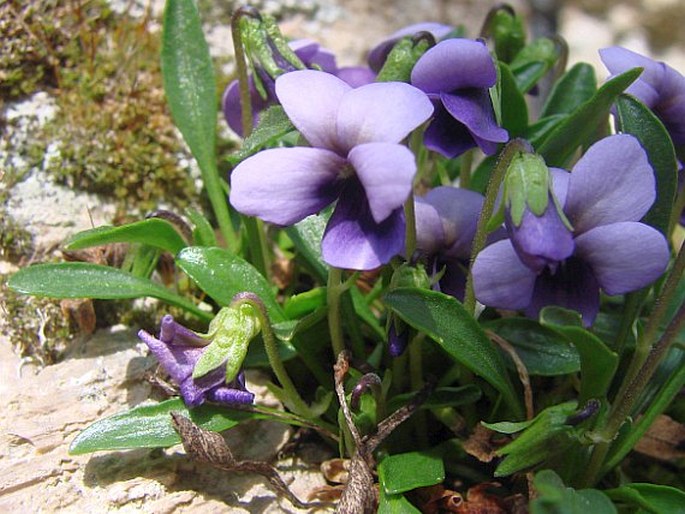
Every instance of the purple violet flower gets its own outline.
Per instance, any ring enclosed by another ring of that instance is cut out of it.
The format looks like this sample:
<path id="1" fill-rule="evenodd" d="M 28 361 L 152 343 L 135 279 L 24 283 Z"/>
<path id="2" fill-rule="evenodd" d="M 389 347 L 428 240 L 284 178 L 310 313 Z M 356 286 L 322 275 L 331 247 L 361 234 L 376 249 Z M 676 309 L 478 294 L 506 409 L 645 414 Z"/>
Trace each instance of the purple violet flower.
<path id="1" fill-rule="evenodd" d="M 559 262 L 548 261 L 547 266 L 537 272 L 522 261 L 510 239 L 502 240 L 488 246 L 477 256 L 472 269 L 476 299 L 487 306 L 513 310 L 524 309 L 527 316 L 536 317 L 544 306 L 555 305 L 580 311 L 585 325 L 590 326 L 598 313 L 600 288 L 608 295 L 623 294 L 644 287 L 658 278 L 666 268 L 669 258 L 668 244 L 662 233 L 639 221 L 650 208 L 656 198 L 654 173 L 643 149 L 635 138 L 629 135 L 615 135 L 600 140 L 587 150 L 570 173 L 553 172 L 554 193 L 573 227 L 573 253 Z M 562 224 L 558 230 L 567 230 Z"/>
<path id="2" fill-rule="evenodd" d="M 239 164 L 231 174 L 231 204 L 240 212 L 279 225 L 291 225 L 338 200 L 322 239 L 322 256 L 329 265 L 347 269 L 370 270 L 386 263 L 403 249 L 405 225 L 402 206 L 410 194 L 416 167 L 414 156 L 410 150 L 399 142 L 430 117 L 433 109 L 430 102 L 422 92 L 408 84 L 396 82 L 374 83 L 355 89 L 333 75 L 313 70 L 303 70 L 284 74 L 276 79 L 276 93 L 289 118 L 312 146 L 268 149 L 260 152 Z"/>
<path id="3" fill-rule="evenodd" d="M 338 68 L 335 56 L 331 51 L 322 47 L 316 42 L 306 39 L 300 39 L 289 42 L 289 46 L 307 68 L 319 67 L 323 71 L 334 74 L 352 86 L 356 87 L 373 82 L 375 78 L 375 73 L 366 67 L 359 66 Z M 236 133 L 243 138 L 242 122 L 241 118 L 242 112 L 238 80 L 233 80 L 226 88 L 222 97 L 222 110 L 228 125 Z M 259 118 L 259 113 L 277 102 L 273 88 L 273 79 L 267 76 L 262 78 L 267 88 L 267 98 L 262 98 L 255 86 L 253 78 L 249 77 L 249 85 L 253 118 L 253 125 L 257 125 Z M 285 63 L 288 72 L 295 70 L 291 65 Z"/>
<path id="4" fill-rule="evenodd" d="M 663 122 L 675 145 L 685 145 L 685 76 L 666 64 L 621 47 L 609 47 L 599 51 L 602 60 L 613 77 L 636 67 L 642 67 L 643 71 L 636 81 L 627 88 L 626 92 L 636 97 L 655 113 L 654 114 Z"/>
<path id="5" fill-rule="evenodd" d="M 174 382 L 179 386 L 180 393 L 185 404 L 189 407 L 195 407 L 207 401 L 229 405 L 244 404 L 251 404 L 254 399 L 254 394 L 246 390 L 244 374 L 242 370 L 230 384 L 225 384 L 226 372 L 225 367 L 221 366 L 198 379 L 194 379 L 192 375 L 196 364 L 202 355 L 209 341 L 175 321 L 172 315 L 167 315 L 162 318 L 159 339 L 143 330 L 138 331 L 138 336 L 148 347 Z"/>
<path id="6" fill-rule="evenodd" d="M 490 155 L 496 152 L 498 143 L 505 143 L 508 139 L 508 132 L 497 125 L 489 92 L 489 88 L 495 85 L 497 77 L 496 67 L 486 45 L 479 41 L 459 38 L 446 40 L 429 49 L 417 62 L 411 73 L 411 83 L 426 93 L 436 108 L 435 115 L 424 136 L 424 143 L 426 147 L 450 158 L 458 156 L 471 148 L 478 146 L 485 154 Z"/>
<path id="7" fill-rule="evenodd" d="M 444 267 L 444 273 L 437 284 L 437 290 L 463 300 L 464 296 L 466 277 L 472 246 L 483 201 L 483 195 L 470 190 L 446 186 L 442 186 L 433 189 L 424 196 L 415 198 L 415 209 L 417 233 L 417 249 L 427 261 L 429 274 L 438 274 Z M 501 239 L 501 233 L 497 233 Z"/>

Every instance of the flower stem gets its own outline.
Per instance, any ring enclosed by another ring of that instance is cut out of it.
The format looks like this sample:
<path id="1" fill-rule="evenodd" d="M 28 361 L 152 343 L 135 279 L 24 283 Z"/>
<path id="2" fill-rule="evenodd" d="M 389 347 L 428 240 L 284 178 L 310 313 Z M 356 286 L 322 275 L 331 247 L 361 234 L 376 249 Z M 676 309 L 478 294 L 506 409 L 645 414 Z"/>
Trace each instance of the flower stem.
<path id="1" fill-rule="evenodd" d="M 241 7 L 235 11 L 232 17 L 231 22 L 232 39 L 234 48 L 237 75 L 239 86 L 239 95 L 241 107 L 241 120 L 243 132 L 243 137 L 247 138 L 252 130 L 252 109 L 245 52 L 242 40 L 242 36 L 241 21 L 244 16 L 258 16 L 254 10 L 248 7 Z"/>
<path id="2" fill-rule="evenodd" d="M 669 324 L 657 344 L 652 344 L 676 290 L 685 269 L 685 245 L 680 250 L 675 262 L 655 303 L 655 307 L 642 335 L 638 340 L 635 353 L 620 389 L 615 398 L 604 427 L 596 432 L 601 441 L 594 449 L 585 477 L 586 485 L 593 485 L 597 480 L 613 440 L 626 419 L 630 415 L 635 403 L 661 362 L 685 323 L 685 304 L 680 306 L 674 318 Z"/>
<path id="3" fill-rule="evenodd" d="M 475 297 L 473 287 L 473 279 L 472 268 L 476 257 L 485 246 L 487 238 L 487 233 L 486 226 L 494 211 L 497 197 L 501 184 L 511 161 L 516 152 L 526 150 L 528 147 L 526 142 L 520 139 L 514 139 L 507 144 L 502 151 L 498 160 L 491 174 L 473 242 L 468 275 L 465 290 L 464 307 L 471 315 L 475 315 Z"/>
<path id="4" fill-rule="evenodd" d="M 416 243 L 417 239 L 416 228 L 416 221 L 414 203 L 414 197 L 411 193 L 409 197 L 404 204 L 404 210 L 406 227 L 405 238 L 405 256 L 407 260 L 411 261 L 416 250 Z"/>
<path id="5" fill-rule="evenodd" d="M 344 287 L 342 283 L 342 270 L 335 267 L 330 267 L 328 278 L 327 289 L 328 322 L 331 341 L 334 357 L 335 359 L 345 348 L 341 319 L 341 295 L 344 291 Z"/>
<path id="6" fill-rule="evenodd" d="M 261 300 L 256 294 L 249 292 L 244 292 L 236 294 L 232 301 L 232 305 L 247 304 L 253 307 L 261 326 L 262 338 L 264 342 L 265 349 L 269 363 L 281 386 L 292 406 L 295 413 L 308 419 L 314 418 L 307 403 L 301 398 L 287 372 L 279 354 L 277 344 L 266 308 Z"/>
<path id="7" fill-rule="evenodd" d="M 474 154 L 474 150 L 470 150 L 462 155 L 461 160 L 459 186 L 466 189 L 469 188 L 471 178 L 471 174 Z"/>

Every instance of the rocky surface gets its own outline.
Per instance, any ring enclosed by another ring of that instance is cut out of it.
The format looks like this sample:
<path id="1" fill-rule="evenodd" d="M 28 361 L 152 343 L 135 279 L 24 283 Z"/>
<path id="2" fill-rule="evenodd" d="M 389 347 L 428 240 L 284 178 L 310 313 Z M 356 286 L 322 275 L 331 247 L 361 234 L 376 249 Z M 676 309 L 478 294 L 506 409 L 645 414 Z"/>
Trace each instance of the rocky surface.
<path id="1" fill-rule="evenodd" d="M 4 401 L 0 406 L 0 512 L 152 512 L 156 513 L 297 512 L 288 502 L 282 502 L 255 476 L 234 476 L 188 462 L 179 446 L 168 450 L 143 450 L 70 456 L 67 448 L 76 434 L 91 422 L 147 401 L 152 389 L 145 377 L 156 365 L 129 329 L 100 332 L 90 339 L 77 341 L 60 363 L 42 369 L 24 365 L 12 351 L 10 342 L 0 337 L 0 393 Z M 358 64 L 371 44 L 404 25 L 427 20 L 466 24 L 474 37 L 487 10 L 495 1 L 466 1 L 458 3 L 445 0 L 405 0 L 370 2 L 363 0 L 314 0 L 306 2 L 259 2 L 261 8 L 284 16 L 283 30 L 290 37 L 312 37 L 337 53 L 341 65 Z M 654 0 L 643 2 L 606 2 L 603 9 L 583 10 L 582 2 L 573 2 L 561 10 L 559 30 L 569 43 L 572 62 L 583 60 L 597 65 L 600 81 L 604 75 L 596 49 L 618 43 L 665 60 L 678 70 L 685 71 L 685 54 L 682 46 L 652 48 L 649 28 L 641 25 L 642 18 L 678 6 L 678 2 Z M 39 255 L 56 246 L 68 235 L 91 226 L 109 222 L 113 211 L 103 199 L 74 192 L 46 181 L 41 166 L 36 166 L 12 189 L 7 207 L 11 216 L 31 233 Z M 6 107 L 4 119 L 12 121 L 13 137 L 5 133 L 0 148 L 0 164 L 23 157 L 12 150 L 21 146 L 17 138 L 30 137 L 32 126 L 55 114 L 54 103 L 46 93 L 40 91 L 25 103 Z M 252 458 L 272 459 L 291 434 L 288 428 L 261 421 L 230 431 L 227 437 L 233 448 Z M 276 462 L 300 499 L 324 481 L 314 465 L 294 459 Z M 206 27 L 213 55 L 220 57 L 230 53 L 230 33 L 224 22 Z M 147 12 L 147 0 L 113 1 L 115 9 L 142 16 Z M 274 401 L 266 398 L 262 377 L 251 373 L 249 387 L 260 394 L 258 401 Z M 158 16 L 162 2 L 155 0 L 149 12 Z M 0 262 L 0 273 L 15 269 L 11 264 Z M 527 12 L 523 1 L 510 2 Z"/>
<path id="2" fill-rule="evenodd" d="M 68 453 L 69 445 L 78 432 L 96 420 L 128 409 L 148 400 L 152 387 L 145 377 L 156 367 L 156 363 L 130 330 L 116 327 L 75 344 L 61 363 L 41 369 L 30 366 L 23 367 L 6 340 L 0 340 L 0 394 L 4 399 L 0 421 L 0 512 L 148 512 L 152 513 L 215 512 L 300 512 L 284 500 L 280 502 L 262 479 L 253 475 L 234 475 L 189 462 L 180 446 L 165 450 L 136 450 L 73 456 Z M 272 460 L 291 435 L 290 428 L 280 424 L 260 421 L 246 423 L 228 432 L 226 438 L 237 459 Z M 290 458 L 275 463 L 295 494 L 303 500 L 316 487 L 325 483 L 316 465 Z M 263 375 L 252 372 L 248 374 L 248 387 L 257 394 L 257 403 L 276 407 L 277 403 L 267 392 Z"/>

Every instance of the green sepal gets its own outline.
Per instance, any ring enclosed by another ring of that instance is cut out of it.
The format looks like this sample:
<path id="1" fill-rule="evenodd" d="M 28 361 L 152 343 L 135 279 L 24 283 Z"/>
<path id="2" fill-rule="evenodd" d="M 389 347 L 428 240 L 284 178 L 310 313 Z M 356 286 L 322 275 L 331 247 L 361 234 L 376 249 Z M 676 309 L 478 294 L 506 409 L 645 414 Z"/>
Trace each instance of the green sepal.
<path id="1" fill-rule="evenodd" d="M 390 286 L 390 290 L 401 287 L 414 287 L 422 289 L 430 289 L 431 281 L 426 272 L 423 266 L 416 267 L 404 262 L 394 272 L 391 278 Z"/>
<path id="2" fill-rule="evenodd" d="M 388 82 L 392 81 L 403 82 L 410 82 L 411 72 L 418 59 L 430 48 L 428 41 L 421 39 L 418 42 L 411 37 L 405 37 L 394 45 L 376 79 L 377 82 Z"/>
<path id="3" fill-rule="evenodd" d="M 544 214 L 548 206 L 549 201 L 550 181 L 549 170 L 541 157 L 535 154 L 520 152 L 511 160 L 505 179 L 505 202 L 509 208 L 511 217 L 515 226 L 520 226 L 526 207 L 538 217 Z"/>
<path id="4" fill-rule="evenodd" d="M 204 351 L 202 355 L 198 360 L 193 370 L 193 378 L 198 379 L 226 363 L 226 383 L 230 382 L 235 379 L 246 356 L 250 341 L 256 336 L 260 328 L 260 324 L 253 307 L 247 304 L 241 304 L 236 307 L 224 307 L 211 322 L 207 336 L 212 342 Z"/>

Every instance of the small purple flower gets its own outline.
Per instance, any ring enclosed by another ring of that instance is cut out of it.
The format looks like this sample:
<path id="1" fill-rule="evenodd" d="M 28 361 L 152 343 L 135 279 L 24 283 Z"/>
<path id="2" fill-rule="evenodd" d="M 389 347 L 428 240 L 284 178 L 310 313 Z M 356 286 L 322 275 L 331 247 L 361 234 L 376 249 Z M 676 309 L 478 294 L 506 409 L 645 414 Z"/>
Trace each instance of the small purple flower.
<path id="1" fill-rule="evenodd" d="M 466 271 L 468 267 L 473 240 L 483 202 L 483 196 L 476 192 L 464 189 L 446 186 L 441 186 L 432 190 L 423 197 L 416 197 L 415 204 L 417 235 L 417 249 L 427 261 L 429 273 L 435 274 L 445 270 L 437 285 L 440 291 L 463 300 L 466 280 Z"/>
<path id="2" fill-rule="evenodd" d="M 327 225 L 322 242 L 322 256 L 329 265 L 347 269 L 369 270 L 386 263 L 402 250 L 405 226 L 402 205 L 411 192 L 416 163 L 412 152 L 399 142 L 428 118 L 432 111 L 431 103 L 421 91 L 405 83 L 390 82 L 369 84 L 355 89 L 333 75 L 313 70 L 302 70 L 281 75 L 276 81 L 277 96 L 290 119 L 312 147 L 277 148 L 262 151 L 240 163 L 231 174 L 231 203 L 240 212 L 279 225 L 291 225 L 337 201 L 335 209 Z"/>
<path id="3" fill-rule="evenodd" d="M 602 60 L 612 76 L 617 75 L 637 67 L 643 68 L 643 72 L 634 83 L 629 86 L 626 92 L 634 96 L 644 103 L 663 122 L 675 145 L 685 145 L 685 76 L 663 62 L 659 62 L 621 47 L 609 47 L 599 51 Z"/>
<path id="4" fill-rule="evenodd" d="M 508 132 L 497 125 L 488 89 L 495 85 L 497 77 L 495 65 L 486 45 L 479 41 L 464 39 L 448 39 L 431 48 L 418 60 L 411 73 L 411 84 L 426 92 L 436 108 L 434 118 L 425 133 L 424 144 L 429 148 L 449 158 L 455 157 L 474 147 L 478 146 L 485 154 L 490 155 L 496 152 L 498 143 L 505 143 L 508 139 Z"/>
<path id="5" fill-rule="evenodd" d="M 316 42 L 306 39 L 300 39 L 289 42 L 289 46 L 307 68 L 317 67 L 324 71 L 334 74 L 352 86 L 356 87 L 373 82 L 376 75 L 367 67 L 348 67 L 338 68 L 335 56 L 332 52 L 322 47 Z M 238 80 L 233 80 L 225 89 L 222 99 L 222 109 L 226 120 L 230 128 L 242 138 L 243 134 L 241 117 L 242 113 Z M 253 120 L 253 126 L 259 122 L 259 113 L 277 102 L 273 88 L 273 79 L 267 76 L 260 75 L 267 87 L 267 97 L 263 98 L 256 89 L 253 78 L 249 77 L 249 83 Z M 289 72 L 296 70 L 288 63 L 284 61 L 285 71 Z"/>
<path id="6" fill-rule="evenodd" d="M 428 32 L 438 41 L 442 39 L 455 29 L 452 26 L 433 22 L 424 22 L 405 27 L 395 32 L 372 49 L 369 54 L 367 60 L 371 69 L 377 73 L 381 70 L 389 54 L 397 42 L 404 37 L 413 35 L 422 32 Z"/>
<path id="7" fill-rule="evenodd" d="M 550 262 L 538 273 L 522 262 L 509 238 L 487 246 L 477 257 L 472 268 L 476 298 L 487 306 L 512 310 L 523 309 L 529 317 L 537 317 L 543 307 L 553 305 L 574 309 L 580 312 L 586 325 L 591 325 L 599 309 L 599 289 L 610 295 L 624 294 L 648 285 L 660 276 L 668 265 L 669 253 L 667 241 L 659 231 L 639 221 L 653 204 L 656 195 L 654 174 L 643 149 L 634 137 L 627 135 L 614 135 L 598 141 L 578 160 L 571 173 L 553 172 L 554 192 L 573 228 L 573 253 L 559 262 Z"/>
<path id="8" fill-rule="evenodd" d="M 229 384 L 225 383 L 226 373 L 225 367 L 221 366 L 198 379 L 194 379 L 192 375 L 196 364 L 210 342 L 202 337 L 176 322 L 171 315 L 167 315 L 162 318 L 159 339 L 143 330 L 139 331 L 138 336 L 148 347 L 174 382 L 179 386 L 180 393 L 185 404 L 189 407 L 195 407 L 207 401 L 229 405 L 244 404 L 252 404 L 255 395 L 246 390 L 244 373 L 240 372 L 236 378 Z"/>

